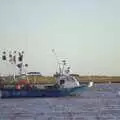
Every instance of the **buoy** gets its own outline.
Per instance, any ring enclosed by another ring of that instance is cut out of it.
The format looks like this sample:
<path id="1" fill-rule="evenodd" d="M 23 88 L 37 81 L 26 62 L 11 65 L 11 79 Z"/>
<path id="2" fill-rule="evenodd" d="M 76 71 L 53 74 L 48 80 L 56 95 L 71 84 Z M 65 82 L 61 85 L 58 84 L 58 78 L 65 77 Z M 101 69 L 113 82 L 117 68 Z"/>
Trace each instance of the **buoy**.
<path id="1" fill-rule="evenodd" d="M 88 87 L 92 87 L 93 86 L 93 82 L 91 82 L 93 81 L 89 82 Z"/>

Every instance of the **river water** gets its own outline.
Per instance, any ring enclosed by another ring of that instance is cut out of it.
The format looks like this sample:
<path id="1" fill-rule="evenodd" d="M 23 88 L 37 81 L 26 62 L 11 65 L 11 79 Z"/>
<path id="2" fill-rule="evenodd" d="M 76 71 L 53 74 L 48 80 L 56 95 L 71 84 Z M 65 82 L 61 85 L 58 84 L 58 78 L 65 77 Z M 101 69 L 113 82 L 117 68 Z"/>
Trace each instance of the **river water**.
<path id="1" fill-rule="evenodd" d="M 120 120 L 120 84 L 96 84 L 93 88 L 89 88 L 89 89 L 81 93 L 76 96 L 65 97 L 57 98 L 31 98 L 11 99 L 0 99 L 0 120 Z"/>

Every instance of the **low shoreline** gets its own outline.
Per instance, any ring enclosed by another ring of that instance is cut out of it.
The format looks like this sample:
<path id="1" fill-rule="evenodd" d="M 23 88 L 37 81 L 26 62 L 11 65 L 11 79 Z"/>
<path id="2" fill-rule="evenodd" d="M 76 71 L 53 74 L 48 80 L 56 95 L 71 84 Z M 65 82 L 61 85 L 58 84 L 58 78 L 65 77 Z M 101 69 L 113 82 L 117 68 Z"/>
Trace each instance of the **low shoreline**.
<path id="1" fill-rule="evenodd" d="M 74 76 L 82 83 L 87 83 L 91 81 L 93 81 L 95 83 L 120 83 L 120 76 L 86 76 L 72 75 Z M 55 81 L 55 77 L 51 76 L 27 76 L 27 81 L 28 79 L 29 83 L 34 84 L 54 84 L 56 80 Z M 4 80 L 2 77 L 0 80 L 0 84 L 3 84 L 1 83 L 6 84 L 16 84 L 16 83 L 19 79 L 16 77 L 17 80 L 16 81 L 12 79 L 14 78 L 7 77 L 4 77 Z"/>
<path id="2" fill-rule="evenodd" d="M 94 82 L 95 83 L 120 83 L 120 76 L 80 76 L 81 83 L 82 82 L 89 82 L 90 80 Z"/>

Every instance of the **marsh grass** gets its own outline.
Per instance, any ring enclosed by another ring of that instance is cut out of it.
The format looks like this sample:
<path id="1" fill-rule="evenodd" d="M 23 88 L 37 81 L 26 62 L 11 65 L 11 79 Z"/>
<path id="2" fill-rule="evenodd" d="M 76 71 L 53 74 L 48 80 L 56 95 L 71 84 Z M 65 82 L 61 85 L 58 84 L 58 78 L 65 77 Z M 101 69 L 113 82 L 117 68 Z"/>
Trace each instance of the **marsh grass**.
<path id="1" fill-rule="evenodd" d="M 95 83 L 111 83 L 109 82 L 114 83 L 119 83 L 120 81 L 120 76 L 84 76 L 74 75 L 77 79 L 78 80 L 82 83 L 88 83 L 89 81 L 93 81 Z M 54 84 L 56 82 L 55 77 L 51 76 L 28 76 L 22 79 L 27 80 L 28 80 L 30 84 Z M 21 80 L 20 78 L 16 78 L 16 79 L 15 81 L 12 77 L 8 77 L 10 78 L 7 78 L 0 82 L 3 84 L 8 84 L 12 85 L 17 83 L 17 81 Z"/>

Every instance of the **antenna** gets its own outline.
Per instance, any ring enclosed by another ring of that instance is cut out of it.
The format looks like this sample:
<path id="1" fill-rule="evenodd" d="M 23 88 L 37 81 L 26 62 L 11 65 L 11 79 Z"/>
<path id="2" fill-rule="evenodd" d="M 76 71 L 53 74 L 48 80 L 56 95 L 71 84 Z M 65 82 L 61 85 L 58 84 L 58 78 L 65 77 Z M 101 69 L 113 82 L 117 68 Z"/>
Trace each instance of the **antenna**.
<path id="1" fill-rule="evenodd" d="M 57 55 L 54 48 L 53 50 L 52 48 L 52 52 L 55 56 L 58 68 L 59 68 L 59 72 L 61 73 L 61 70 L 59 61 Z"/>
<path id="2" fill-rule="evenodd" d="M 58 65 L 59 63 L 58 58 L 56 53 L 54 48 L 53 50 L 52 48 L 52 51 L 55 56 L 57 63 Z"/>

